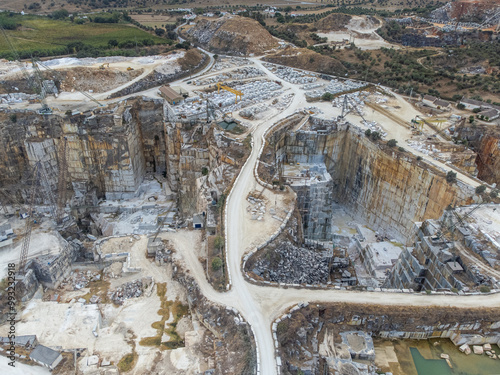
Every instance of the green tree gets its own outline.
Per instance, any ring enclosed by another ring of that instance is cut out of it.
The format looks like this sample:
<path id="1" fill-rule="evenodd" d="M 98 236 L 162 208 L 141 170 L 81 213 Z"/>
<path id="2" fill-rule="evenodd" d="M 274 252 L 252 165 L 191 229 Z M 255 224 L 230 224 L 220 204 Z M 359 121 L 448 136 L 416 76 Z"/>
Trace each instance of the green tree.
<path id="1" fill-rule="evenodd" d="M 115 39 L 110 39 L 108 42 L 108 46 L 112 48 L 115 47 L 119 46 L 118 45 L 118 41 Z"/>
<path id="2" fill-rule="evenodd" d="M 499 191 L 498 189 L 493 189 L 492 191 L 491 189 L 490 196 L 490 197 L 494 199 L 498 197 Z"/>
<path id="3" fill-rule="evenodd" d="M 219 250 L 221 250 L 223 248 L 224 244 L 224 238 L 222 236 L 218 235 L 214 240 L 214 247 Z"/>
<path id="4" fill-rule="evenodd" d="M 476 194 L 481 194 L 485 192 L 486 188 L 486 186 L 484 185 L 479 185 L 481 186 L 477 186 L 475 190 Z"/>
<path id="5" fill-rule="evenodd" d="M 446 176 L 446 181 L 451 184 L 452 183 L 456 182 L 456 179 L 457 173 L 452 171 L 448 171 L 447 175 Z"/>
<path id="6" fill-rule="evenodd" d="M 390 139 L 387 143 L 388 146 L 391 147 L 395 147 L 397 143 L 398 142 L 394 139 Z"/>
<path id="7" fill-rule="evenodd" d="M 69 16 L 69 12 L 65 9 L 60 9 L 53 12 L 52 11 L 51 17 L 54 19 L 64 19 L 68 17 Z"/>
<path id="8" fill-rule="evenodd" d="M 221 269 L 223 264 L 222 258 L 216 257 L 212 260 L 212 267 L 213 271 L 217 271 Z"/>
<path id="9" fill-rule="evenodd" d="M 333 98 L 333 94 L 329 93 L 330 92 L 326 92 L 322 95 L 321 99 L 324 101 L 331 101 Z"/>

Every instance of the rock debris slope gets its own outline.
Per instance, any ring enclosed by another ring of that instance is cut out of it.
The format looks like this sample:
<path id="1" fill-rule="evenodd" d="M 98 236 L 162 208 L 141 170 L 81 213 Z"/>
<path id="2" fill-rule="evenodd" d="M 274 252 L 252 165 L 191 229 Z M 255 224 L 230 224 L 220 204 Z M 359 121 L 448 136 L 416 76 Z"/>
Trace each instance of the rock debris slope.
<path id="1" fill-rule="evenodd" d="M 205 19 L 198 21 L 196 25 L 187 31 L 188 36 L 197 44 L 206 48 L 215 53 L 241 55 L 245 55 L 254 54 L 259 55 L 278 46 L 278 41 L 261 25 L 256 21 L 250 18 L 235 16 L 227 16 L 213 20 L 207 20 Z"/>

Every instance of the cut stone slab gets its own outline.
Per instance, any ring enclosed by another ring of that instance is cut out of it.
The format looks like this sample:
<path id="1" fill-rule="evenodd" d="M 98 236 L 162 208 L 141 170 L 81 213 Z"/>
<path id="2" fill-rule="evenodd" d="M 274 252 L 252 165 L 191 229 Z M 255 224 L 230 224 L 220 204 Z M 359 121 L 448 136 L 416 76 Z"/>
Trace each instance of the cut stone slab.
<path id="1" fill-rule="evenodd" d="M 484 353 L 483 347 L 478 345 L 474 345 L 473 348 L 473 350 L 474 354 L 481 355 Z"/>

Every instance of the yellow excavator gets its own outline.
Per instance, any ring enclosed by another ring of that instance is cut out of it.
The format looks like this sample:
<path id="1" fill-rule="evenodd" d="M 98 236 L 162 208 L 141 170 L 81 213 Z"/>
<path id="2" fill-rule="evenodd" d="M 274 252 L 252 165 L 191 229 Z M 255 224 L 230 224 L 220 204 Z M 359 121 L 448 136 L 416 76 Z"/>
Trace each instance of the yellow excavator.
<path id="1" fill-rule="evenodd" d="M 99 69 L 103 70 L 107 67 L 108 69 L 110 65 L 109 63 L 105 63 L 101 65 L 100 64 Z"/>

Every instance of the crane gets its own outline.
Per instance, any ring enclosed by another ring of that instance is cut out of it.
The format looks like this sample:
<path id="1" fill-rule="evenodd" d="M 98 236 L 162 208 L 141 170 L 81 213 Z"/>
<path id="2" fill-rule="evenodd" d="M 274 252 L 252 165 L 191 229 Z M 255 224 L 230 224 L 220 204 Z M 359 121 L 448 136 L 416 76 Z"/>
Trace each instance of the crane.
<path id="1" fill-rule="evenodd" d="M 340 117 L 340 119 L 344 120 L 345 118 L 352 110 L 354 108 L 359 115 L 363 120 L 365 122 L 367 122 L 362 113 L 358 108 L 357 104 L 352 102 L 348 94 L 344 94 L 344 100 L 342 108 L 342 113 Z M 351 108 L 349 108 L 349 104 L 351 104 Z M 365 97 L 363 99 L 367 97 L 365 95 Z"/>
<path id="2" fill-rule="evenodd" d="M 64 212 L 64 206 L 66 199 L 66 189 L 67 181 L 66 183 L 67 175 L 67 139 L 68 138 L 64 137 L 60 144 L 59 157 L 60 155 L 58 186 L 57 210 L 56 217 L 56 222 L 61 225 L 62 221 Z"/>
<path id="3" fill-rule="evenodd" d="M 241 101 L 243 95 L 244 95 L 242 91 L 236 90 L 224 85 L 220 82 L 217 83 L 218 93 L 220 93 L 220 89 L 222 89 L 224 90 L 232 93 L 235 94 L 235 105 L 237 102 L 239 96 L 240 100 Z"/>
<path id="4" fill-rule="evenodd" d="M 56 76 L 59 81 L 63 81 L 64 79 L 59 72 L 42 63 L 41 61 L 37 59 L 37 60 L 33 59 L 33 66 L 38 65 L 42 67 L 46 70 L 52 73 Z M 76 88 L 75 88 L 78 92 L 85 96 L 100 106 L 104 106 L 105 105 L 99 102 L 99 101 L 89 94 Z"/>
<path id="5" fill-rule="evenodd" d="M 32 229 L 35 222 L 33 218 L 33 208 L 35 201 L 36 194 L 38 193 L 41 197 L 48 198 L 49 202 L 49 209 L 53 218 L 55 213 L 55 203 L 53 195 L 48 182 L 46 172 L 40 159 L 35 164 L 32 175 L 32 183 L 28 198 L 28 207 L 23 240 L 20 257 L 18 271 L 21 275 L 25 275 L 28 254 L 29 250 Z"/>
<path id="6" fill-rule="evenodd" d="M 34 72 L 34 77 L 37 82 L 37 88 L 36 90 L 39 96 L 42 107 L 38 111 L 38 113 L 44 115 L 48 115 L 52 114 L 52 110 L 46 103 L 46 99 L 48 88 L 46 83 L 43 78 L 41 71 L 36 61 L 32 58 L 32 64 Z"/>

